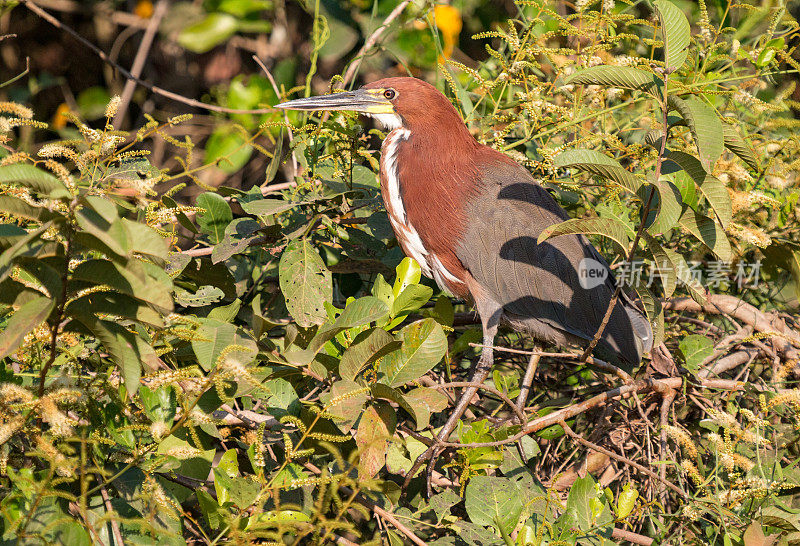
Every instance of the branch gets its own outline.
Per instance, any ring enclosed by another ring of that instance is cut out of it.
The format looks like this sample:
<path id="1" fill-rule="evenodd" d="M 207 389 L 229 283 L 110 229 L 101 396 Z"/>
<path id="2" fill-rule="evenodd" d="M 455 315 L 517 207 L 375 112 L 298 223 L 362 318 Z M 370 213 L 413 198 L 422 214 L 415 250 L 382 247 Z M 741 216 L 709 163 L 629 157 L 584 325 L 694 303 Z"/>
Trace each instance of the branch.
<path id="1" fill-rule="evenodd" d="M 348 68 L 343 77 L 343 85 L 345 86 L 351 81 L 359 67 L 363 58 L 370 49 L 376 44 L 378 40 L 394 19 L 398 17 L 411 1 L 409 0 L 403 0 L 386 18 L 380 26 L 368 37 L 363 46 L 356 55 L 353 61 Z"/>
<path id="2" fill-rule="evenodd" d="M 273 108 L 247 110 L 235 109 L 204 103 L 169 91 L 149 83 L 136 77 L 117 63 L 111 60 L 108 55 L 83 37 L 77 32 L 54 17 L 29 0 L 20 0 L 26 8 L 55 27 L 66 32 L 97 55 L 102 60 L 112 66 L 128 79 L 156 94 L 187 105 L 212 111 L 235 114 L 261 114 L 275 112 Z"/>
<path id="3" fill-rule="evenodd" d="M 425 546 L 426 543 L 417 536 L 403 524 L 391 513 L 385 510 L 369 499 L 359 494 L 355 494 L 355 501 L 365 506 L 390 523 L 413 543 L 419 546 Z M 304 463 L 304 467 L 317 475 L 321 475 L 321 470 L 311 463 Z M 339 489 L 349 496 L 353 494 L 352 490 L 342 485 Z"/>
<path id="4" fill-rule="evenodd" d="M 525 423 L 527 420 L 525 415 L 522 411 L 522 408 L 517 407 L 511 399 L 505 394 L 494 387 L 488 385 L 470 382 L 468 381 L 464 381 L 460 382 L 452 382 L 436 384 L 429 388 L 438 389 L 442 389 L 452 387 L 473 387 L 485 390 L 490 392 L 501 398 L 504 403 L 510 406 L 520 421 L 520 423 Z"/>
<path id="5" fill-rule="evenodd" d="M 566 434 L 580 443 L 589 448 L 604 454 L 612 458 L 629 465 L 646 474 L 651 477 L 660 481 L 679 494 L 685 499 L 689 499 L 689 495 L 679 487 L 647 468 L 625 457 L 591 442 L 585 439 L 580 435 L 576 433 L 568 426 L 566 422 L 563 421 L 559 423 L 563 428 Z"/>
<path id="6" fill-rule="evenodd" d="M 147 26 L 141 41 L 132 65 L 131 72 L 132 77 L 138 79 L 142 71 L 160 23 L 166 13 L 169 3 L 165 0 L 159 0 L 155 7 L 153 14 Z M 114 128 L 118 130 L 121 126 L 124 120 L 129 103 L 133 95 L 136 85 L 136 81 L 130 78 L 126 83 L 121 96 L 121 101 L 112 124 Z"/>

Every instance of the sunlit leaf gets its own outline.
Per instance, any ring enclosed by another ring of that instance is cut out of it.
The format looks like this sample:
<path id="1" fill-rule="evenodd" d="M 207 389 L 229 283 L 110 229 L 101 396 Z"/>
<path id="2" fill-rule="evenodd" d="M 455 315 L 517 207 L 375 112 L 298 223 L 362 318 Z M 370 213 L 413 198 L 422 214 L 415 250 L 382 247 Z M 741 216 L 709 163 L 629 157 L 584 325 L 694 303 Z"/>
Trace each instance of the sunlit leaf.
<path id="1" fill-rule="evenodd" d="M 710 249 L 720 260 L 728 262 L 732 257 L 732 252 L 730 244 L 724 231 L 717 222 L 690 209 L 689 209 L 681 216 L 679 224 L 682 226 Z"/>
<path id="2" fill-rule="evenodd" d="M 564 80 L 566 84 L 600 85 L 606 87 L 614 87 L 637 90 L 655 93 L 660 85 L 658 78 L 652 73 L 633 67 L 602 65 L 580 69 Z"/>
<path id="3" fill-rule="evenodd" d="M 379 372 L 384 377 L 379 380 L 390 386 L 399 386 L 419 378 L 433 368 L 443 357 L 447 349 L 447 339 L 440 324 L 429 318 L 412 323 L 401 330 L 400 334 L 403 344 L 401 349 L 385 356 L 380 360 Z"/>
<path id="4" fill-rule="evenodd" d="M 654 5 L 658 14 L 664 39 L 665 59 L 667 70 L 672 71 L 679 69 L 684 63 L 688 54 L 688 48 L 691 37 L 691 30 L 688 20 L 681 9 L 668 0 L 654 0 Z"/>
<path id="5" fill-rule="evenodd" d="M 548 227 L 542 231 L 538 238 L 538 244 L 540 244 L 548 239 L 562 235 L 587 234 L 595 234 L 604 236 L 616 243 L 621 250 L 623 254 L 627 254 L 630 243 L 627 227 L 621 221 L 610 218 L 580 218 L 567 220 Z"/>
<path id="6" fill-rule="evenodd" d="M 712 172 L 715 164 L 721 155 L 724 149 L 723 125 L 715 110 L 700 99 L 692 97 L 685 100 L 674 95 L 670 95 L 668 99 L 670 107 L 678 111 L 685 121 L 690 130 L 695 141 L 701 163 L 706 172 Z"/>
<path id="7" fill-rule="evenodd" d="M 32 331 L 47 318 L 55 306 L 55 300 L 45 297 L 40 297 L 28 302 L 16 311 L 0 333 L 0 359 L 4 358 L 17 349 L 24 339 L 27 334 Z"/>
<path id="8" fill-rule="evenodd" d="M 553 161 L 554 168 L 572 168 L 601 176 L 608 180 L 618 184 L 632 193 L 636 193 L 642 182 L 634 175 L 622 167 L 618 161 L 597 151 L 588 149 L 571 149 L 558 154 Z"/>

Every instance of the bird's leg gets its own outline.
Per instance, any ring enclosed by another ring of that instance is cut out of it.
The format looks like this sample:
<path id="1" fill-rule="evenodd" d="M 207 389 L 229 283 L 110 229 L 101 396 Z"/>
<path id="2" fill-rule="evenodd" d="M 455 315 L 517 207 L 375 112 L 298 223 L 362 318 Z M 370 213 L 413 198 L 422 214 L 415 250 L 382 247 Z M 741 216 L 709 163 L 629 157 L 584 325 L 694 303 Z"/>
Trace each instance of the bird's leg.
<path id="1" fill-rule="evenodd" d="M 410 482 L 422 464 L 427 460 L 429 461 L 427 474 L 430 478 L 436 459 L 445 448 L 439 444 L 447 441 L 453 431 L 469 405 L 473 397 L 479 390 L 477 386 L 466 387 L 455 408 L 430 447 L 417 458 L 407 475 L 403 485 L 403 489 L 407 488 Z M 493 345 L 503 308 L 491 301 L 477 303 L 479 314 L 481 318 L 483 333 L 483 346 L 480 357 L 475 368 L 470 382 L 476 385 L 482 384 L 490 372 L 493 364 Z M 427 491 L 429 498 L 432 494 L 430 479 L 427 479 Z"/>

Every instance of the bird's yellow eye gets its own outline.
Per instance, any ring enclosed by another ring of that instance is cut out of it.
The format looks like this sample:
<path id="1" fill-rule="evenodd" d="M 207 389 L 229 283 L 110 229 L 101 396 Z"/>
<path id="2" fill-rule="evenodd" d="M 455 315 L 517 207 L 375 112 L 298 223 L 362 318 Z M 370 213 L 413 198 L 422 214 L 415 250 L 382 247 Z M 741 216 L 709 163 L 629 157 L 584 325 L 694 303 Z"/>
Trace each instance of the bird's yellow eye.
<path id="1" fill-rule="evenodd" d="M 395 98 L 397 94 L 395 90 L 393 89 L 386 89 L 383 94 L 386 99 L 391 100 Z"/>

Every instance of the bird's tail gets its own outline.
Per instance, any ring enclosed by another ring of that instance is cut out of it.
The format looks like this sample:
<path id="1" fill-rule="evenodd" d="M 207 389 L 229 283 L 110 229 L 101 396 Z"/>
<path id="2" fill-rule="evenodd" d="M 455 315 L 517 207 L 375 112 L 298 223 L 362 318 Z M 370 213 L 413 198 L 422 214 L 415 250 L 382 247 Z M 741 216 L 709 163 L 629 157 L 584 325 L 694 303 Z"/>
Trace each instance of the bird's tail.
<path id="1" fill-rule="evenodd" d="M 650 352 L 653 346 L 653 340 L 654 338 L 651 325 L 649 321 L 643 313 L 632 303 L 627 302 L 624 307 L 629 319 L 634 333 L 636 346 L 640 355 Z"/>

